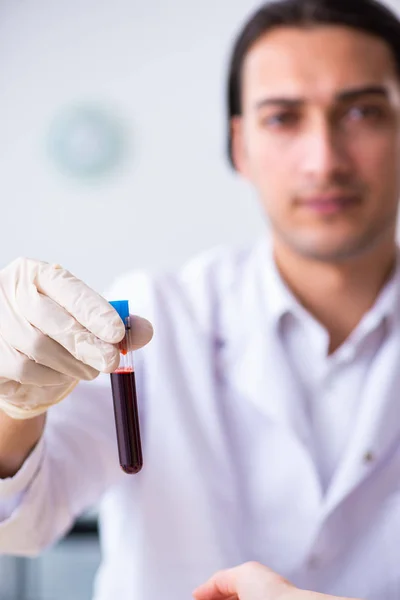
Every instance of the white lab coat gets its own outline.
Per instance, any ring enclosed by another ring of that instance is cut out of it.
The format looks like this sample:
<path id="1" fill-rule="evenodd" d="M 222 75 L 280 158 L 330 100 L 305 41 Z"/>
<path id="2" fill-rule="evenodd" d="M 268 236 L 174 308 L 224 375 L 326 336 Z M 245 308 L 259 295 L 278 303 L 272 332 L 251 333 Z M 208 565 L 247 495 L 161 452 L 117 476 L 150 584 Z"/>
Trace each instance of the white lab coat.
<path id="1" fill-rule="evenodd" d="M 364 409 L 358 418 L 348 449 L 326 494 L 322 491 L 315 462 L 304 438 L 304 416 L 295 382 L 275 328 L 269 319 L 269 297 L 262 283 L 268 249 L 264 243 L 239 253 L 222 249 L 202 257 L 178 274 L 152 277 L 140 273 L 122 278 L 110 292 L 110 299 L 129 297 L 133 311 L 149 318 L 156 328 L 152 344 L 136 353 L 138 398 L 140 402 L 144 468 L 136 477 L 123 474 L 118 466 L 109 376 L 79 386 L 69 398 L 50 411 L 44 438 L 16 477 L 0 482 L 0 514 L 4 507 L 0 532 L 0 552 L 34 554 L 55 541 L 84 509 L 100 500 L 103 562 L 95 584 L 95 600 L 189 600 L 192 589 L 217 570 L 253 559 L 265 563 L 303 588 L 372 600 L 400 600 L 400 408 L 398 400 L 400 385 L 400 308 L 397 304 L 391 332 L 372 363 L 365 388 Z"/>

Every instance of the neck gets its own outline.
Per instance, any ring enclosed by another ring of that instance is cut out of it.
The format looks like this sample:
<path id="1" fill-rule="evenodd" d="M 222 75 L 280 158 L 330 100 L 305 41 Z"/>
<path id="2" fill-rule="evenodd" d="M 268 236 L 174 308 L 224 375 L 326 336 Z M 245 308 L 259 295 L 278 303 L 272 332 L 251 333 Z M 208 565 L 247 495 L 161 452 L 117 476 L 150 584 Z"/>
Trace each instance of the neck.
<path id="1" fill-rule="evenodd" d="M 283 279 L 302 305 L 325 327 L 330 337 L 329 353 L 333 352 L 343 343 L 360 321 L 363 316 L 374 304 L 381 290 L 390 276 L 396 261 L 396 244 L 394 238 L 356 257 L 340 262 L 323 262 L 295 253 L 288 247 L 275 240 L 274 247 L 275 261 Z"/>

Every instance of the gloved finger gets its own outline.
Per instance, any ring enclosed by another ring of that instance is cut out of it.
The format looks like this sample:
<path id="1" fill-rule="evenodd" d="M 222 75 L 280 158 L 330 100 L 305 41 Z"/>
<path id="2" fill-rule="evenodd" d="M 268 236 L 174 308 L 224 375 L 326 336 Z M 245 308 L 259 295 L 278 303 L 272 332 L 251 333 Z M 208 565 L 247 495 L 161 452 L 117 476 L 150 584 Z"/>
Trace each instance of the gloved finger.
<path id="1" fill-rule="evenodd" d="M 4 340 L 13 348 L 37 363 L 70 377 L 85 380 L 92 380 L 98 375 L 99 371 L 88 365 L 78 360 L 67 350 L 56 341 L 45 335 L 25 319 L 21 319 L 16 326 L 12 317 L 1 321 L 1 334 Z"/>
<path id="2" fill-rule="evenodd" d="M 103 341 L 87 330 L 66 310 L 49 297 L 38 292 L 35 287 L 31 286 L 28 301 L 28 295 L 22 296 L 19 300 L 19 304 L 26 319 L 35 327 L 44 334 L 57 342 L 79 361 L 91 366 L 98 371 L 111 372 L 119 365 L 119 352 L 116 346 Z"/>
<path id="3" fill-rule="evenodd" d="M 40 387 L 64 385 L 70 381 L 71 377 L 68 376 L 50 368 L 37 363 L 14 348 L 10 347 L 4 340 L 0 338 L 0 353 L 1 357 L 0 368 L 0 383 L 3 384 L 9 380 L 23 384 L 31 384 Z"/>
<path id="4" fill-rule="evenodd" d="M 131 328 L 129 336 L 129 351 L 136 350 L 144 346 L 150 342 L 152 338 L 154 333 L 152 324 L 146 319 L 135 315 L 130 315 L 130 322 Z"/>
<path id="5" fill-rule="evenodd" d="M 30 384 L 25 385 L 15 382 L 11 382 L 0 383 L 0 409 L 12 418 L 17 419 L 25 419 L 32 418 L 45 412 L 52 406 L 63 400 L 67 396 L 68 396 L 80 381 L 71 379 L 67 383 L 60 385 L 40 388 L 40 394 L 38 394 L 38 387 Z"/>
<path id="6" fill-rule="evenodd" d="M 39 292 L 49 297 L 56 303 L 63 307 L 67 313 L 71 314 L 80 324 L 98 338 L 111 344 L 117 343 L 124 338 L 124 325 L 115 309 L 100 295 L 59 265 L 51 265 L 47 263 L 25 259 L 21 264 L 21 269 L 27 270 L 27 275 L 22 279 L 23 285 L 18 287 L 16 295 L 19 299 L 29 277 L 29 270 L 33 269 L 36 274 L 33 282 Z"/>

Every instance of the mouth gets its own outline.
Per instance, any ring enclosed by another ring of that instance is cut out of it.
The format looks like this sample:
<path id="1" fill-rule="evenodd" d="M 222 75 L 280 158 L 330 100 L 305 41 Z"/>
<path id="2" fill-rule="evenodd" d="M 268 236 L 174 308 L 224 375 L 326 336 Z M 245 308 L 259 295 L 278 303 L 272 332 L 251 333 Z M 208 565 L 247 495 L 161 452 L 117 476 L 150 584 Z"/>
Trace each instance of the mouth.
<path id="1" fill-rule="evenodd" d="M 342 213 L 352 208 L 360 203 L 360 197 L 353 195 L 338 194 L 332 195 L 321 195 L 299 200 L 299 205 L 303 208 L 318 214 L 331 215 Z"/>

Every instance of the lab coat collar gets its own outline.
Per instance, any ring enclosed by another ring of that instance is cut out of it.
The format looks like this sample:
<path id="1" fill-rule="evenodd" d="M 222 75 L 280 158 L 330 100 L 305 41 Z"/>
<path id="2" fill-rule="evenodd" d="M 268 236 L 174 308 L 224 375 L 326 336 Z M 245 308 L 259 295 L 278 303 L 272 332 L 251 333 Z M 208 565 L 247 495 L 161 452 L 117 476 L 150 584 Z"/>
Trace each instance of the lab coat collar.
<path id="1" fill-rule="evenodd" d="M 266 237 L 259 241 L 256 251 L 256 256 L 259 263 L 259 275 L 265 300 L 266 315 L 271 326 L 278 328 L 285 314 L 297 315 L 301 319 L 315 319 L 300 303 L 282 278 L 275 261 L 272 241 Z M 397 307 L 400 296 L 400 248 L 397 248 L 396 262 L 392 273 L 388 281 L 380 293 L 374 305 L 365 317 L 364 322 L 363 332 L 369 331 L 387 317 L 391 322 L 396 319 L 400 319 L 400 315 Z"/>
<path id="2" fill-rule="evenodd" d="M 259 270 L 258 274 L 260 279 L 262 291 L 264 298 L 266 315 L 269 325 L 278 330 L 280 324 L 285 314 L 298 314 L 305 311 L 282 278 L 280 274 L 274 258 L 273 244 L 270 239 L 265 238 L 259 242 L 256 251 L 256 259 L 259 264 Z"/>

